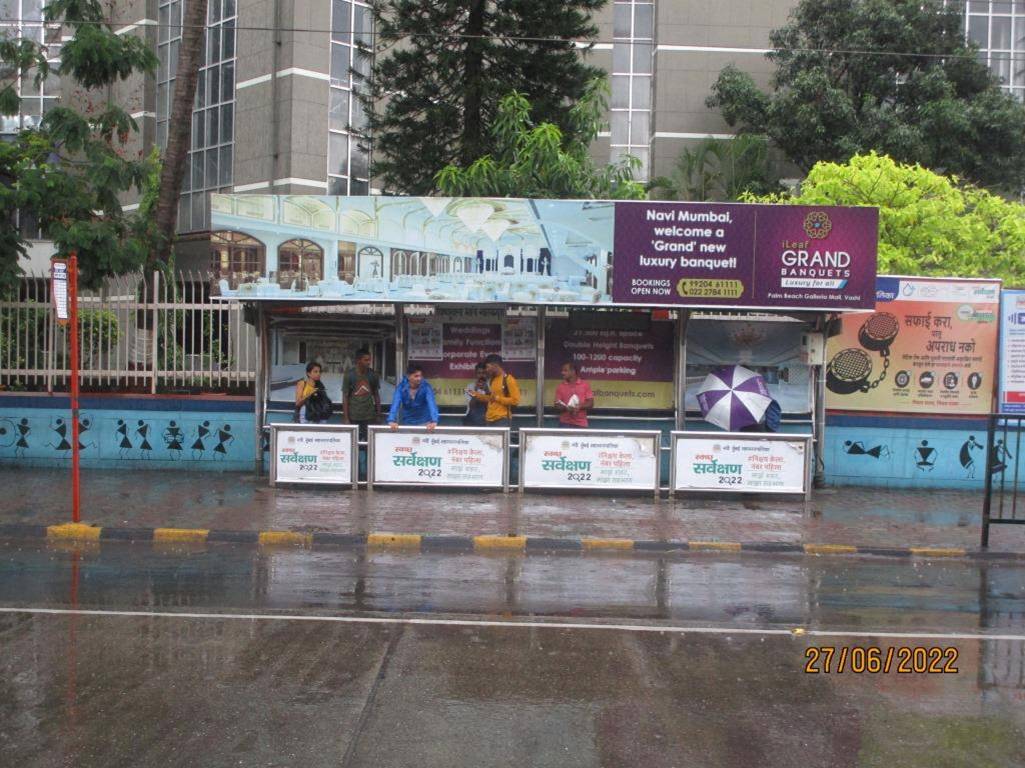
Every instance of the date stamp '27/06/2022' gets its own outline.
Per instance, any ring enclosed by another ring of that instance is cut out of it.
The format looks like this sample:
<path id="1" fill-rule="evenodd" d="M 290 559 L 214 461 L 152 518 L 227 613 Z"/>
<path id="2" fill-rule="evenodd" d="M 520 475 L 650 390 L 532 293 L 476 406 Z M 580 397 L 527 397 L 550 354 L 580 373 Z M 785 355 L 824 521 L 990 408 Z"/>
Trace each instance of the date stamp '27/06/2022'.
<path id="1" fill-rule="evenodd" d="M 898 674 L 955 674 L 959 671 L 956 665 L 959 653 L 957 648 L 952 646 L 892 646 L 884 648 L 875 646 L 811 646 L 805 649 L 804 673 L 813 674 L 887 674 L 892 671 Z"/>

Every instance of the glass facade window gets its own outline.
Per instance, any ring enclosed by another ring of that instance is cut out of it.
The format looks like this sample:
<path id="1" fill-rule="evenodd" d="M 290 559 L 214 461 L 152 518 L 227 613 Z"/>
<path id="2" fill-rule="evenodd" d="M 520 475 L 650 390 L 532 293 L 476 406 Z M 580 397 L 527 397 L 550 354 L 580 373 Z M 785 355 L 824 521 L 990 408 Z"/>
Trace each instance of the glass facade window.
<path id="1" fill-rule="evenodd" d="M 651 115 L 654 62 L 654 3 L 650 0 L 616 0 L 613 7 L 613 57 L 611 91 L 611 157 L 615 161 L 628 154 L 640 159 L 641 166 L 635 177 L 646 181 L 650 173 L 650 163 L 652 122 Z"/>
<path id="2" fill-rule="evenodd" d="M 999 79 L 1003 88 L 1019 98 L 1025 100 L 1025 0 L 1016 0 L 1004 2 L 972 0 L 966 4 L 965 31 L 966 37 L 979 46 L 979 60 L 988 66 Z"/>
<path id="3" fill-rule="evenodd" d="M 372 17 L 369 4 L 360 0 L 332 0 L 330 71 L 328 158 L 328 193 L 332 195 L 364 195 L 369 193 L 370 150 L 364 111 L 356 95 L 363 88 L 370 71 L 371 57 L 360 50 L 360 44 L 372 48 Z"/>
<path id="4" fill-rule="evenodd" d="M 232 181 L 235 84 L 236 0 L 209 0 L 202 64 L 198 75 L 192 121 L 192 137 L 179 206 L 178 229 L 183 232 L 209 229 L 209 192 L 230 191 Z M 184 0 L 159 0 L 158 18 L 157 127 L 157 141 L 161 148 L 166 148 L 168 126 L 174 117 L 170 113 L 181 38 L 181 28 Z"/>
<path id="5" fill-rule="evenodd" d="M 33 70 L 14 78 L 14 86 L 21 99 L 19 114 L 0 117 L 0 135 L 10 135 L 24 128 L 35 128 L 40 124 L 42 117 L 58 103 L 59 81 L 55 71 L 60 62 L 61 42 L 60 24 L 44 24 L 43 19 L 44 0 L 0 0 L 0 36 L 12 39 L 28 39 L 45 46 L 47 59 L 53 71 L 41 82 L 36 82 L 37 72 Z"/>

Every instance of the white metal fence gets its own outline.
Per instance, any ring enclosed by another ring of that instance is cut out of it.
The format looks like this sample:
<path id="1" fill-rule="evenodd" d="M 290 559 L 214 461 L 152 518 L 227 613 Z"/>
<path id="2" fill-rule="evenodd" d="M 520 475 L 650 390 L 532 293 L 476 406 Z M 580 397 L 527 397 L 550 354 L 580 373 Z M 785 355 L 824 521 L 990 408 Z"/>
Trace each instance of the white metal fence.
<path id="1" fill-rule="evenodd" d="M 210 299 L 210 275 L 184 272 L 169 280 L 156 271 L 148 282 L 138 273 L 107 279 L 99 290 L 79 290 L 79 315 L 82 385 L 95 390 L 172 391 L 203 389 L 218 390 L 248 388 L 256 380 L 257 346 L 253 327 L 245 321 L 241 303 Z M 0 388 L 58 392 L 66 388 L 69 375 L 69 349 L 67 329 L 56 323 L 52 309 L 48 275 L 26 275 L 17 290 L 0 297 Z"/>

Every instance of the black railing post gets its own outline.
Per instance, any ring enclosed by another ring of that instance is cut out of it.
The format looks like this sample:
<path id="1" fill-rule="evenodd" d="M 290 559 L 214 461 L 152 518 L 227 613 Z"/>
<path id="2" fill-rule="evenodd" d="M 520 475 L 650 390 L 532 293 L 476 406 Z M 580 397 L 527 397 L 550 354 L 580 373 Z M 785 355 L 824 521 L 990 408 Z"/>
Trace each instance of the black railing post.
<path id="1" fill-rule="evenodd" d="M 995 429 L 997 422 L 997 416 L 993 414 L 988 417 L 985 471 L 985 487 L 982 524 L 981 545 L 983 549 L 988 548 L 989 542 L 989 533 L 993 484 L 992 480 L 993 474 L 995 447 Z"/>

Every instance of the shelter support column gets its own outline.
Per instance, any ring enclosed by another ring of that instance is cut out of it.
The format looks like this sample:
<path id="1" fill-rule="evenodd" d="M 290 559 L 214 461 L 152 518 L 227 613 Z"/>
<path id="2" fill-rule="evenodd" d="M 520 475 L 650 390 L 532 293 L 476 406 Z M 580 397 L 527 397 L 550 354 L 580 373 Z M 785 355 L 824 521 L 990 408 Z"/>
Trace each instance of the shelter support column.
<path id="1" fill-rule="evenodd" d="M 262 304 L 256 303 L 255 308 L 256 313 L 255 324 L 258 348 L 254 403 L 255 407 L 254 419 L 255 425 L 255 464 L 254 468 L 257 476 L 261 476 L 264 471 L 263 437 L 267 411 L 268 385 L 270 374 L 270 338 L 268 316 Z"/>
<path id="2" fill-rule="evenodd" d="M 819 361 L 812 368 L 814 379 L 814 389 L 813 432 L 814 436 L 813 475 L 812 486 L 816 488 L 825 487 L 825 421 L 826 399 L 826 380 L 824 359 Z M 823 333 L 823 350 L 827 339 L 826 327 L 827 317 L 821 316 L 815 327 Z"/>
<path id="3" fill-rule="evenodd" d="M 400 304 L 394 305 L 395 327 L 396 387 L 405 374 L 406 358 L 406 332 L 404 312 L 404 305 Z"/>
<path id="4" fill-rule="evenodd" d="M 690 311 L 680 308 L 677 312 L 676 326 L 675 363 L 674 380 L 675 430 L 681 430 L 685 429 L 685 421 L 686 405 L 685 401 L 686 393 L 687 339 L 687 328 Z"/>
<path id="5" fill-rule="evenodd" d="M 545 343 L 546 321 L 546 307 L 542 305 L 537 307 L 536 316 L 536 330 L 537 348 L 535 382 L 536 393 L 535 398 L 536 425 L 540 428 L 544 426 L 544 409 L 545 405 L 544 396 L 545 368 Z"/>

